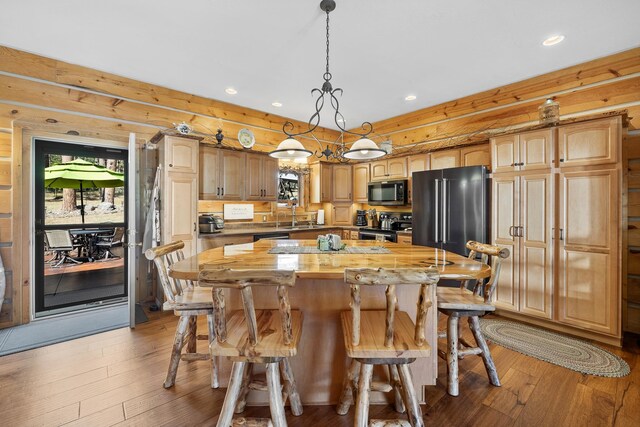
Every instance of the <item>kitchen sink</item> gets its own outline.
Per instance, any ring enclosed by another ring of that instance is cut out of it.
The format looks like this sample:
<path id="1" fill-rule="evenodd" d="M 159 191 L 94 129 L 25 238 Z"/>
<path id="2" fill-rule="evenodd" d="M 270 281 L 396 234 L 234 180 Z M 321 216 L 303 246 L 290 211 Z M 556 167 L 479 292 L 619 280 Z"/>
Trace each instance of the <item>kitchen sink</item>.
<path id="1" fill-rule="evenodd" d="M 324 226 L 320 226 L 316 225 L 310 227 L 307 225 L 303 225 L 301 226 L 283 226 L 279 227 L 279 229 L 294 230 L 300 230 L 315 229 L 323 227 Z"/>

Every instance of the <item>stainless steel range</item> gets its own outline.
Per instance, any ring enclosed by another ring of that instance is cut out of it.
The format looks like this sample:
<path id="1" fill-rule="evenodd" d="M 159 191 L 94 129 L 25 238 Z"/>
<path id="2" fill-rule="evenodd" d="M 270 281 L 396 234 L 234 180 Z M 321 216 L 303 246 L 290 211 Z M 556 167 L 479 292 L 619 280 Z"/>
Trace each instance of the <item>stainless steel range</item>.
<path id="1" fill-rule="evenodd" d="M 412 227 L 412 213 L 410 212 L 405 213 L 391 212 L 380 212 L 379 228 L 361 228 L 359 232 L 359 240 L 376 240 L 397 242 L 397 231 L 409 229 Z"/>

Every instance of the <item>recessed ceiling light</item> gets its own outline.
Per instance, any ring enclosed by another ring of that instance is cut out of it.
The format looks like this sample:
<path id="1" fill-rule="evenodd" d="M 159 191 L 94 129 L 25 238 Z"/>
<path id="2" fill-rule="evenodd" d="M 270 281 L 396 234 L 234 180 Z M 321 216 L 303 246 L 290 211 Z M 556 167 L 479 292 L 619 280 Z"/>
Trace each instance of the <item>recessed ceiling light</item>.
<path id="1" fill-rule="evenodd" d="M 272 105 L 272 106 L 277 107 L 282 107 L 283 105 L 282 103 L 275 101 L 277 102 L 273 102 Z"/>
<path id="2" fill-rule="evenodd" d="M 545 46 L 552 46 L 557 44 L 561 42 L 565 39 L 565 35 L 553 35 L 555 36 L 551 36 L 544 40 L 542 44 Z"/>
<path id="3" fill-rule="evenodd" d="M 405 100 L 408 101 L 412 101 L 418 98 L 417 97 L 416 95 L 409 95 L 405 97 Z"/>
<path id="4" fill-rule="evenodd" d="M 229 87 L 225 89 L 225 92 L 230 95 L 234 95 L 238 93 L 237 90 L 232 87 Z"/>

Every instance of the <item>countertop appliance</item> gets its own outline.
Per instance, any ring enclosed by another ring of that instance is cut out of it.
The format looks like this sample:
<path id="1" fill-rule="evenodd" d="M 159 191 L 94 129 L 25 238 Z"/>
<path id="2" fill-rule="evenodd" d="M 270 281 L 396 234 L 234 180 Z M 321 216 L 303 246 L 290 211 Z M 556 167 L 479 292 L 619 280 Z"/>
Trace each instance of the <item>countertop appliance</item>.
<path id="1" fill-rule="evenodd" d="M 392 206 L 405 205 L 407 200 L 407 180 L 396 180 L 393 181 L 370 182 L 368 185 L 368 204 L 373 205 Z"/>
<path id="2" fill-rule="evenodd" d="M 367 211 L 365 210 L 357 210 L 356 213 L 356 220 L 355 225 L 358 226 L 367 226 Z"/>
<path id="3" fill-rule="evenodd" d="M 429 171 L 414 172 L 412 176 L 413 195 L 412 210 L 413 215 L 412 244 L 439 248 L 465 256 L 469 254 L 465 246 L 467 241 L 474 240 L 483 243 L 489 243 L 490 233 L 490 183 L 485 166 L 472 166 Z"/>
<path id="4" fill-rule="evenodd" d="M 412 213 L 380 212 L 379 217 L 380 215 L 379 227 L 372 228 L 374 227 L 361 228 L 359 231 L 359 240 L 384 240 L 393 242 L 397 242 L 397 231 L 411 228 Z M 382 228 L 385 224 L 385 220 L 388 225 L 388 229 Z"/>
<path id="5" fill-rule="evenodd" d="M 219 216 L 211 214 L 201 214 L 199 217 L 199 232 L 203 234 L 208 234 L 219 233 L 224 227 L 224 220 Z"/>

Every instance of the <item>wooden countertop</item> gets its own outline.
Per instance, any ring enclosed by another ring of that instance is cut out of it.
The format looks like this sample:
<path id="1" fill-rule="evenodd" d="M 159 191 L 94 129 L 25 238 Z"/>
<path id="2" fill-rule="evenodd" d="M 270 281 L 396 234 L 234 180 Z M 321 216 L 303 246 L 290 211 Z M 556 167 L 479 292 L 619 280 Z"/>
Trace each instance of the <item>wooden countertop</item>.
<path id="1" fill-rule="evenodd" d="M 269 254 L 268 249 L 277 246 L 299 245 L 316 246 L 316 240 L 263 240 L 256 242 L 210 249 L 172 265 L 169 273 L 172 277 L 180 279 L 197 280 L 199 272 L 205 266 L 212 268 L 219 268 L 223 267 L 243 269 L 287 269 L 296 270 L 298 278 L 325 279 L 342 279 L 345 268 L 366 267 L 400 268 L 438 266 L 442 278 L 451 279 L 468 279 L 489 277 L 491 273 L 490 267 L 456 254 L 429 247 L 410 245 L 400 245 L 390 242 L 350 240 L 344 241 L 349 246 L 383 246 L 391 250 L 391 254 L 373 254 L 369 255 L 355 254 Z"/>

